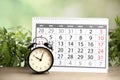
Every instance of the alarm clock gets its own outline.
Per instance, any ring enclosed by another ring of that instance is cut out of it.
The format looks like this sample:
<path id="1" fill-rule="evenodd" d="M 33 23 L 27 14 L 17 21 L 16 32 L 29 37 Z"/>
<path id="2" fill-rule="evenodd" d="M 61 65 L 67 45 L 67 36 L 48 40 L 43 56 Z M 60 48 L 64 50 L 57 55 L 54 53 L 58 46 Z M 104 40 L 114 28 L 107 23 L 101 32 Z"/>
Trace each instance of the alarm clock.
<path id="1" fill-rule="evenodd" d="M 34 42 L 34 41 L 33 39 L 33 44 L 32 42 L 28 47 L 30 50 L 31 48 L 31 51 L 28 57 L 28 64 L 31 69 L 36 73 L 42 73 L 46 72 L 52 67 L 54 59 L 52 53 L 53 47 L 52 49 L 52 44 L 48 43 L 47 39 L 43 37 L 38 37 L 34 38 L 34 39 L 38 38 L 42 38 L 46 39 L 47 43 L 46 41 L 43 45 L 36 47 L 37 44 L 38 46 L 38 44 Z"/>

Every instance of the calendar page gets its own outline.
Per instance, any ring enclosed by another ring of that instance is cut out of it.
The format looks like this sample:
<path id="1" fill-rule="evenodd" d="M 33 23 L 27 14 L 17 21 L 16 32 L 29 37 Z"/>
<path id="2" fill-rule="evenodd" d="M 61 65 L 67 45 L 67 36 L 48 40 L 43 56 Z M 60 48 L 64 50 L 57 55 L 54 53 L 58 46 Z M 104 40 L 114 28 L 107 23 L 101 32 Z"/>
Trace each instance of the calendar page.
<path id="1" fill-rule="evenodd" d="M 52 68 L 51 71 L 55 71 L 74 72 L 95 72 L 106 73 L 108 70 L 108 19 L 104 18 L 44 18 L 34 17 L 32 20 L 32 40 L 36 37 L 42 36 L 43 37 L 47 38 L 48 42 L 53 45 L 53 49 L 54 63 Z M 40 45 L 44 42 L 39 39 L 35 41 L 38 42 L 36 43 Z"/>

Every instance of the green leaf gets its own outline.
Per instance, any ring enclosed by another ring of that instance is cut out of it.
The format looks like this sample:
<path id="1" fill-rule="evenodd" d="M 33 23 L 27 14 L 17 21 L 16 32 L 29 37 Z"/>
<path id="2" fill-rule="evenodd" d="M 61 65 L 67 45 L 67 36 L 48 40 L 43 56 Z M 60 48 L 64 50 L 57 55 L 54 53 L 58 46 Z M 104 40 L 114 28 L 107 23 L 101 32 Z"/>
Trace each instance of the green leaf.
<path id="1" fill-rule="evenodd" d="M 19 66 L 20 64 L 19 65 L 20 61 L 17 57 L 14 57 L 13 67 Z"/>
<path id="2" fill-rule="evenodd" d="M 10 57 L 11 59 L 10 54 L 8 50 L 8 47 L 7 42 L 4 42 L 3 45 L 1 52 L 3 55 L 4 53 L 4 63 L 6 63 L 6 66 L 9 66 L 10 59 Z"/>
<path id="3" fill-rule="evenodd" d="M 115 19 L 116 25 L 120 27 L 120 17 L 118 15 Z"/>
<path id="4" fill-rule="evenodd" d="M 7 32 L 6 28 L 3 27 L 4 34 L 8 33 Z"/>

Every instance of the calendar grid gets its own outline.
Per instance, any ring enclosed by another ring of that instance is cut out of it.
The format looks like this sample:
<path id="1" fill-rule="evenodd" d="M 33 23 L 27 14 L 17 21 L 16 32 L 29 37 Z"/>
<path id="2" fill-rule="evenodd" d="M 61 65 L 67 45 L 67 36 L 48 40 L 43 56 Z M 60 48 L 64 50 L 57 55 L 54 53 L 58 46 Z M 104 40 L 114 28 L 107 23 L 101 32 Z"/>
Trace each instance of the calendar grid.
<path id="1" fill-rule="evenodd" d="M 99 45 L 103 42 L 105 43 L 102 45 L 106 46 L 107 44 L 105 40 L 106 40 L 105 36 L 107 36 L 107 30 L 106 25 L 95 25 L 91 24 L 89 25 L 71 24 L 36 24 L 36 33 L 35 36 L 38 37 L 39 35 L 46 36 L 51 38 L 51 40 L 49 39 L 47 40 L 54 42 L 53 45 L 54 49 L 55 47 L 55 51 L 53 51 L 53 53 L 55 60 L 54 67 L 76 67 L 83 68 L 81 67 L 88 68 L 106 68 L 106 62 L 101 66 L 97 65 L 98 60 L 93 58 L 95 57 L 93 56 L 98 56 L 97 50 L 96 49 L 100 48 L 101 50 L 101 47 L 97 47 L 97 45 L 96 43 L 100 42 Z M 98 31 L 100 29 L 104 31 L 105 29 L 105 34 L 102 34 L 102 35 L 104 38 L 104 40 L 92 40 L 99 36 L 99 39 L 103 39 L 102 38 L 96 31 Z M 79 30 L 80 31 L 82 30 L 87 32 L 81 33 L 76 32 Z M 103 48 L 105 51 L 103 56 L 105 57 L 106 55 L 106 48 Z M 94 34 L 87 33 L 90 31 L 94 31 Z M 43 30 L 47 30 L 44 32 L 39 32 L 43 29 Z M 100 60 L 100 62 L 103 62 L 103 60 Z M 37 29 L 42 29 L 38 31 Z M 76 59 L 76 57 L 78 58 L 80 59 Z M 83 39 L 84 40 L 79 40 L 81 39 Z M 86 57 L 85 58 L 85 59 L 82 58 Z M 54 36 L 54 40 L 53 38 Z M 87 58 L 88 56 L 88 60 Z M 79 62 L 79 66 L 78 64 Z M 94 66 L 93 64 L 94 62 Z M 79 39 L 78 38 L 79 36 Z M 82 53 L 79 53 L 80 52 Z M 101 54 L 100 55 L 101 57 Z M 106 61 L 106 58 L 105 59 Z M 83 64 L 85 65 L 82 65 Z"/>

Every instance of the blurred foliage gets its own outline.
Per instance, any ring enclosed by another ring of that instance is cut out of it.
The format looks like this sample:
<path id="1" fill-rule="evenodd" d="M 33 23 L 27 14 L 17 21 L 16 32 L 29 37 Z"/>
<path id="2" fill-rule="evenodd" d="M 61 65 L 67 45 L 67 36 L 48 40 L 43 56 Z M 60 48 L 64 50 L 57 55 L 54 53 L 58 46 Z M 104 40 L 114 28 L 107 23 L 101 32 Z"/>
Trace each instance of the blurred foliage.
<path id="1" fill-rule="evenodd" d="M 109 38 L 110 36 L 109 43 L 109 65 L 112 66 L 120 66 L 120 18 L 118 15 L 115 19 L 116 25 L 118 27 L 114 28 L 116 29 L 110 32 L 109 33 Z"/>
<path id="2" fill-rule="evenodd" d="M 27 58 L 29 53 L 29 49 L 28 51 L 27 47 L 29 44 L 31 40 L 30 33 L 26 32 L 25 32 L 22 30 L 18 28 L 17 31 L 18 32 L 13 32 L 13 31 L 11 32 L 9 31 L 5 28 L 0 28 L 0 67 L 9 67 L 14 66 L 12 67 L 18 66 L 20 67 L 27 66 Z"/>

